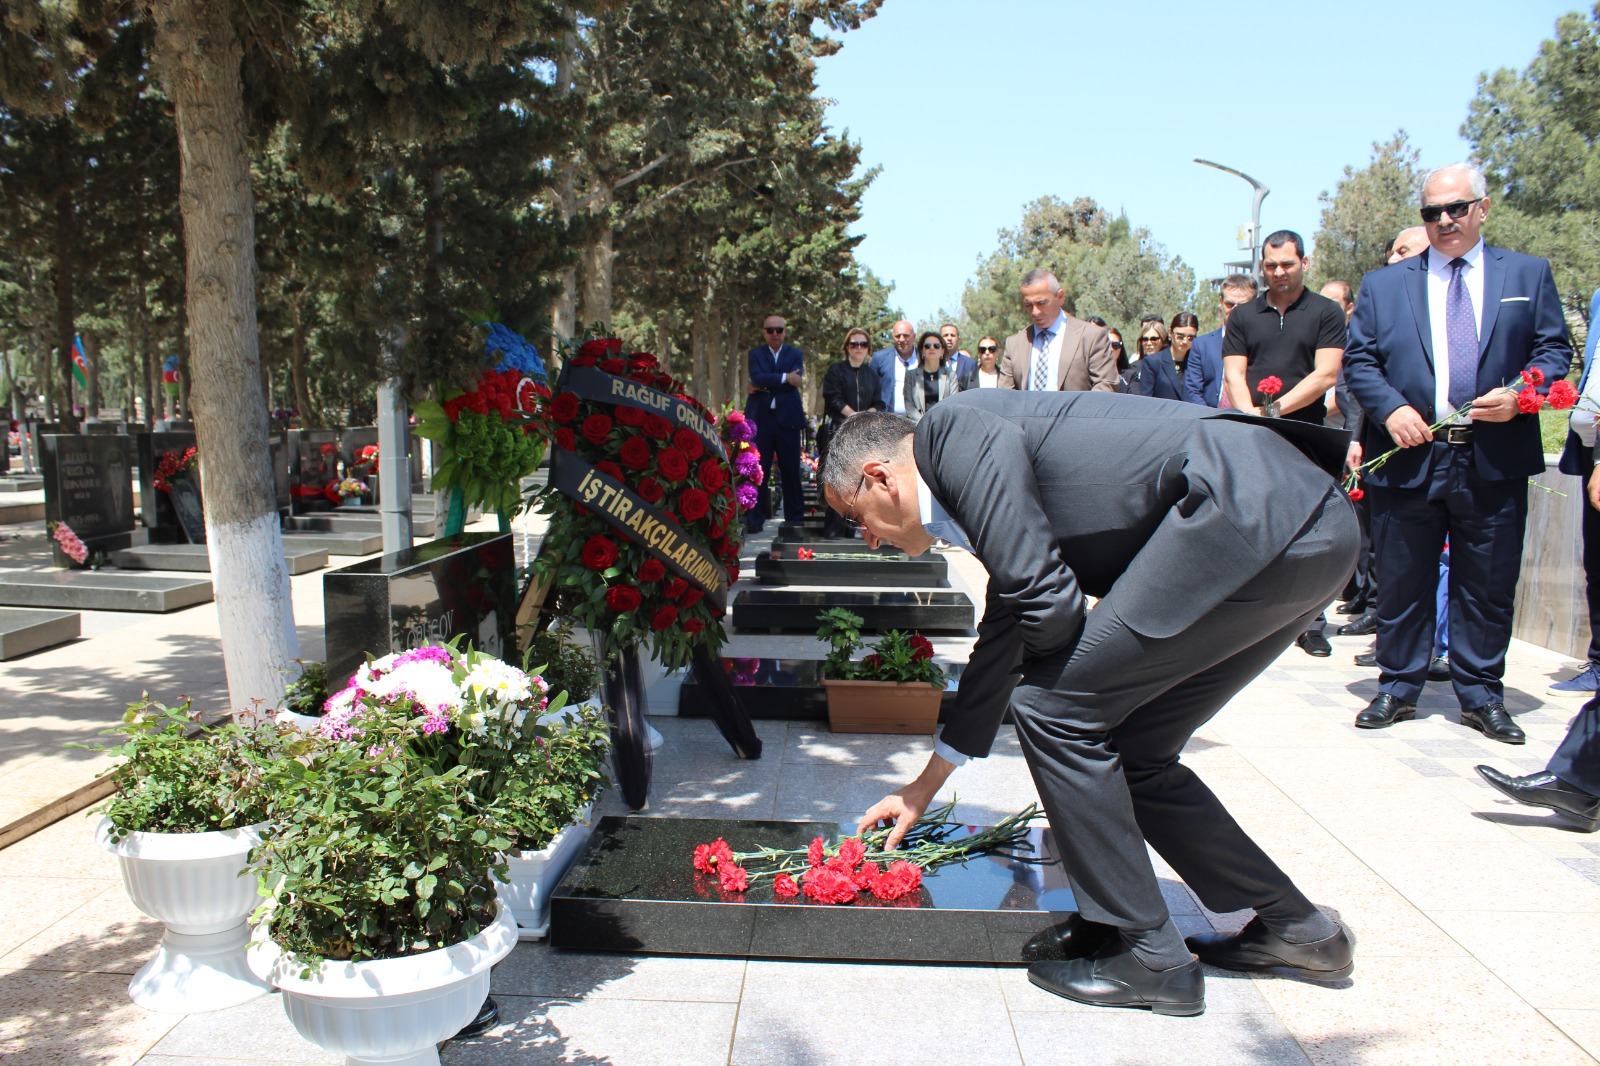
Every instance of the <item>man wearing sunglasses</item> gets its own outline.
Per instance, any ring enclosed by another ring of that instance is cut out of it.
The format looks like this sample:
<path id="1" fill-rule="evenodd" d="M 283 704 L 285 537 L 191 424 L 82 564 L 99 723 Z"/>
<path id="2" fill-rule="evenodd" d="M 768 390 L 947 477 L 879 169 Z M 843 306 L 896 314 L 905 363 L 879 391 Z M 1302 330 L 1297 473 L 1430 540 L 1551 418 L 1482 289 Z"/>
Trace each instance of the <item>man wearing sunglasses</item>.
<path id="1" fill-rule="evenodd" d="M 1229 317 L 1235 309 L 1252 301 L 1258 292 L 1257 280 L 1246 274 L 1233 274 L 1224 278 L 1220 286 L 1219 303 L 1222 324 L 1218 329 L 1196 337 L 1185 371 L 1184 381 L 1188 401 L 1216 408 L 1221 406 L 1223 387 L 1222 346 Z"/>
<path id="2" fill-rule="evenodd" d="M 771 493 L 772 465 L 775 458 L 780 472 L 785 521 L 798 524 L 804 521 L 805 511 L 800 459 L 800 435 L 806 419 L 800 390 L 804 356 L 800 349 L 787 343 L 786 321 L 779 315 L 767 316 L 763 326 L 764 343 L 750 350 L 748 360 L 751 391 L 744 414 L 757 425 L 756 448 L 760 451 L 764 477 L 758 492 L 758 505 L 746 517 L 746 531 L 753 534 L 763 531 L 765 518 L 773 513 Z"/>
<path id="3" fill-rule="evenodd" d="M 1471 165 L 1455 164 L 1430 172 L 1422 186 L 1420 215 L 1431 246 L 1423 254 L 1366 275 L 1359 290 L 1346 357 L 1346 380 L 1365 413 L 1361 446 L 1368 460 L 1398 447 L 1398 454 L 1362 476 L 1371 518 L 1377 577 L 1377 659 L 1380 692 L 1356 718 L 1358 728 L 1383 728 L 1414 717 L 1433 648 L 1438 558 L 1447 538 L 1450 546 L 1449 665 L 1462 723 L 1506 744 L 1524 744 L 1526 737 L 1505 708 L 1502 681 L 1526 523 L 1528 478 L 1545 469 L 1539 418 L 1519 411 L 1516 395 L 1501 386 L 1518 384 L 1523 370 L 1538 370 L 1547 386 L 1568 374 L 1573 353 L 1549 262 L 1485 244 L 1479 235 L 1489 209 L 1486 179 Z"/>

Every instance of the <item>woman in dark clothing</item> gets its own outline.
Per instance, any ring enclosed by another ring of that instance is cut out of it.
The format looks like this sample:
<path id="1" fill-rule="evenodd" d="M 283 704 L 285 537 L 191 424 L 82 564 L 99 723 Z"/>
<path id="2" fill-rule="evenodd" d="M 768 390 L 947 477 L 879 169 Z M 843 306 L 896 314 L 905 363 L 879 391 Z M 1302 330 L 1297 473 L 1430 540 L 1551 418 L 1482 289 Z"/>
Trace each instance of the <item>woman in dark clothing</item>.
<path id="1" fill-rule="evenodd" d="M 1142 360 L 1137 378 L 1138 394 L 1182 401 L 1188 399 L 1183 384 L 1186 362 L 1195 337 L 1199 333 L 1197 316 L 1188 312 L 1180 312 L 1171 319 L 1170 346 L 1147 356 Z"/>
<path id="2" fill-rule="evenodd" d="M 822 386 L 826 414 L 818 435 L 819 454 L 818 469 L 825 463 L 829 444 L 835 430 L 848 418 L 862 410 L 883 410 L 879 374 L 867 363 L 871 347 L 870 335 L 863 328 L 853 328 L 846 335 L 844 349 L 846 358 L 833 363 L 826 372 Z M 843 517 L 830 507 L 825 514 L 824 536 L 831 539 L 854 536 Z"/>
<path id="3" fill-rule="evenodd" d="M 946 358 L 944 341 L 939 333 L 927 332 L 922 335 L 918 345 L 920 360 L 906 374 L 903 394 L 905 413 L 912 421 L 919 421 L 925 411 L 941 400 L 960 391 L 953 362 Z"/>

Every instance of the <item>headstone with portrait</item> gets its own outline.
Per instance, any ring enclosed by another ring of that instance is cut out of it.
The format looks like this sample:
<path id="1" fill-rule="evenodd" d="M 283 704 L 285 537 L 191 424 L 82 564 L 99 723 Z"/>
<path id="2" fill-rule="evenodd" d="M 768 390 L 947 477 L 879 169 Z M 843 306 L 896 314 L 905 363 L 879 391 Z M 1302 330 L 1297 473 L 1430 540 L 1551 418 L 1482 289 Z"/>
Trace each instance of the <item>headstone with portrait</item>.
<path id="1" fill-rule="evenodd" d="M 87 548 L 91 557 L 133 545 L 135 525 L 132 498 L 132 451 L 130 438 L 122 435 L 44 434 L 39 437 L 41 466 L 44 474 L 45 518 L 52 528 L 63 523 Z M 52 537 L 52 554 L 57 567 L 81 566 L 64 552 L 60 543 Z"/>

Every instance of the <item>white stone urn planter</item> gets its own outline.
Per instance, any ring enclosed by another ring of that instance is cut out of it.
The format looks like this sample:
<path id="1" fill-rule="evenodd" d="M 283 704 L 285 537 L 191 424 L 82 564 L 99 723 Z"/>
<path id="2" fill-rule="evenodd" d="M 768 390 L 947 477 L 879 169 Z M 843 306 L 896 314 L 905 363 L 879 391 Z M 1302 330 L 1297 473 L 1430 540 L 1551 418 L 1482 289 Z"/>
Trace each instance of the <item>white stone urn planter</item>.
<path id="1" fill-rule="evenodd" d="M 273 717 L 278 724 L 291 726 L 303 734 L 310 735 L 316 733 L 322 720 L 320 716 L 305 715 L 283 708 L 276 711 Z"/>
<path id="2" fill-rule="evenodd" d="M 437 1046 L 475 1020 L 489 992 L 492 967 L 515 947 L 518 933 L 510 911 L 502 904 L 494 923 L 472 938 L 444 948 L 400 958 L 357 962 L 326 961 L 308 977 L 301 977 L 302 965 L 294 955 L 284 953 L 267 935 L 267 922 L 258 927 L 251 955 L 251 967 L 282 991 L 286 1014 L 301 1036 L 326 1050 L 344 1055 L 347 1066 L 371 1063 L 438 1066 Z"/>
<path id="3" fill-rule="evenodd" d="M 591 820 L 594 805 L 591 801 L 581 810 L 573 823 L 557 833 L 546 847 L 538 851 L 521 851 L 507 854 L 510 883 L 499 883 L 497 888 L 501 901 L 514 915 L 520 940 L 540 940 L 548 933 L 550 896 L 590 838 L 593 828 Z"/>
<path id="4" fill-rule="evenodd" d="M 168 927 L 156 955 L 137 972 L 128 987 L 132 1001 L 151 1011 L 185 1013 L 211 1011 L 239 1005 L 271 991 L 269 985 L 250 971 L 245 952 L 250 934 L 246 920 L 261 900 L 255 876 L 242 876 L 250 849 L 259 842 L 262 825 L 226 831 L 187 833 L 128 833 L 114 843 L 110 819 L 102 819 L 95 834 L 98 844 L 117 858 L 129 896 L 138 910 Z"/>

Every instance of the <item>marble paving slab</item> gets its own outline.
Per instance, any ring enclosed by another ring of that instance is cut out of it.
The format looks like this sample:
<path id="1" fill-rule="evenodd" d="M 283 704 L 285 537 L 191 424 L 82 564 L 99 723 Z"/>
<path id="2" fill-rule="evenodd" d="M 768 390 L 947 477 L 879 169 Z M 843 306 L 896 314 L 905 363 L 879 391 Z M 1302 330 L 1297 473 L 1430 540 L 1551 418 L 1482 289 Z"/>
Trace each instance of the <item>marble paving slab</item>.
<path id="1" fill-rule="evenodd" d="M 165 613 L 212 601 L 213 593 L 211 581 L 131 572 L 130 571 L 13 571 L 0 574 L 0 606 Z"/>
<path id="2" fill-rule="evenodd" d="M 77 638 L 81 632 L 81 619 L 79 613 L 21 608 L 0 608 L 0 660 L 9 660 L 41 649 L 58 645 Z"/>

